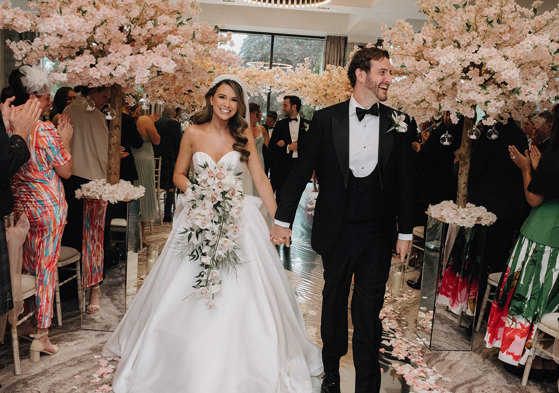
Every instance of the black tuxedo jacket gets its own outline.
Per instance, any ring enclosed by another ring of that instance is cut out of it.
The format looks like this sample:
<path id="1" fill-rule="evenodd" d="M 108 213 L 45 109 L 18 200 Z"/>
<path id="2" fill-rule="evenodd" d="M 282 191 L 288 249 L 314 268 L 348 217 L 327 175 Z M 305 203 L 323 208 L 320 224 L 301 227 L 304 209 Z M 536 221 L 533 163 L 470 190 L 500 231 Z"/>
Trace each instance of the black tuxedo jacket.
<path id="1" fill-rule="evenodd" d="M 292 140 L 289 128 L 289 119 L 288 118 L 278 121 L 275 125 L 269 145 L 269 149 L 274 153 L 274 159 L 288 159 L 292 158 L 293 152 L 291 151 L 287 152 L 287 145 L 293 142 Z M 299 124 L 299 129 L 297 143 L 298 141 L 298 151 L 300 145 L 305 138 L 310 125 L 309 121 L 301 117 Z M 285 146 L 281 147 L 277 146 L 277 143 L 281 140 L 285 141 Z"/>
<path id="2" fill-rule="evenodd" d="M 30 157 L 30 152 L 24 139 L 18 135 L 8 136 L 3 122 L 0 118 L 0 167 L 3 169 L 0 175 L 0 218 L 11 213 L 13 209 L 14 202 L 11 188 L 9 180 Z"/>
<path id="3" fill-rule="evenodd" d="M 345 213 L 346 198 L 349 173 L 349 101 L 341 103 L 316 112 L 305 137 L 299 145 L 300 158 L 296 161 L 282 190 L 282 197 L 275 216 L 277 220 L 292 223 L 294 218 L 300 197 L 313 171 L 316 170 L 320 189 L 315 208 L 312 236 L 312 248 L 321 255 L 329 254 L 336 239 Z M 389 240 L 396 241 L 397 229 L 402 233 L 413 233 L 413 188 L 411 164 L 411 126 L 405 134 L 395 130 L 387 131 L 394 125 L 391 117 L 395 110 L 380 103 L 379 114 L 379 156 L 378 165 L 381 189 L 381 201 L 385 228 Z"/>

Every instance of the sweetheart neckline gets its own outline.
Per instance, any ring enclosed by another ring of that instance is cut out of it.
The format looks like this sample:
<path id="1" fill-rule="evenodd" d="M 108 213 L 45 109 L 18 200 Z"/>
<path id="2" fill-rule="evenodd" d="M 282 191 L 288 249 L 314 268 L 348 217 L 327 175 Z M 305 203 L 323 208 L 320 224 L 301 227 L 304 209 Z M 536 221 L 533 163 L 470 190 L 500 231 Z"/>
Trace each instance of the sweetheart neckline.
<path id="1" fill-rule="evenodd" d="M 231 150 L 221 156 L 221 158 L 217 161 L 215 161 L 211 155 L 203 151 L 198 151 L 193 154 L 193 156 L 196 154 L 201 153 L 205 154 L 215 165 L 218 165 L 225 157 L 231 153 L 237 152 L 238 153 L 236 150 Z"/>

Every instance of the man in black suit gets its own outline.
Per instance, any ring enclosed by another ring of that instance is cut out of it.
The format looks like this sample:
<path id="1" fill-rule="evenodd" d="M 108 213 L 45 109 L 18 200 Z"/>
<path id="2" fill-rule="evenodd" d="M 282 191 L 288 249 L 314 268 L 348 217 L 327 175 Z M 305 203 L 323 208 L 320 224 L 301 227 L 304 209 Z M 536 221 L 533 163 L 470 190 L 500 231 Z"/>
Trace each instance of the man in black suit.
<path id="1" fill-rule="evenodd" d="M 302 142 L 309 128 L 310 123 L 299 115 L 301 107 L 301 101 L 299 97 L 295 96 L 285 96 L 283 101 L 282 110 L 286 117 L 276 123 L 275 127 L 268 146 L 273 155 L 273 164 L 270 177 L 273 190 L 275 191 L 276 199 L 279 203 L 281 196 L 281 190 L 288 176 L 292 166 L 299 158 L 298 144 Z"/>
<path id="2" fill-rule="evenodd" d="M 378 48 L 365 48 L 355 53 L 348 70 L 348 77 L 354 89 L 351 100 L 317 111 L 306 136 L 299 146 L 301 156 L 294 166 L 282 190 L 282 197 L 275 215 L 275 224 L 271 232 L 271 239 L 276 244 L 289 244 L 289 225 L 293 220 L 301 194 L 314 169 L 320 185 L 320 192 L 317 199 L 312 232 L 312 247 L 323 257 L 324 281 L 321 332 L 324 345 L 322 354 L 325 374 L 322 384 L 322 393 L 340 393 L 339 360 L 347 352 L 348 336 L 347 303 L 353 275 L 354 285 L 351 309 L 354 328 L 353 353 L 356 374 L 355 393 L 380 392 L 379 350 L 382 330 L 379 314 L 382 308 L 392 253 L 403 262 L 409 249 L 413 223 L 413 186 L 411 164 L 411 140 L 410 129 L 396 110 L 382 104 L 386 99 L 391 80 L 391 66 L 388 53 Z"/>
<path id="3" fill-rule="evenodd" d="M 265 140 L 265 142 L 267 138 L 269 144 L 270 137 L 272 137 L 274 128 L 277 122 L 277 116 L 278 118 L 277 112 L 273 111 L 269 111 L 267 115 L 265 125 L 264 123 L 264 128 L 268 136 Z M 266 143 L 262 147 L 263 156 L 264 160 L 264 169 L 267 176 L 270 176 L 270 170 L 273 164 L 273 156 L 272 152 L 268 147 Z"/>
<path id="4" fill-rule="evenodd" d="M 155 126 L 161 138 L 160 145 L 154 145 L 154 153 L 156 157 L 161 157 L 160 182 L 160 188 L 166 191 L 166 195 L 164 209 L 164 222 L 168 222 L 172 221 L 172 208 L 174 204 L 174 185 L 172 180 L 175 163 L 177 158 L 182 135 L 182 131 L 180 123 L 172 118 L 173 114 L 173 108 L 166 106 L 163 111 L 161 118 L 155 122 Z"/>

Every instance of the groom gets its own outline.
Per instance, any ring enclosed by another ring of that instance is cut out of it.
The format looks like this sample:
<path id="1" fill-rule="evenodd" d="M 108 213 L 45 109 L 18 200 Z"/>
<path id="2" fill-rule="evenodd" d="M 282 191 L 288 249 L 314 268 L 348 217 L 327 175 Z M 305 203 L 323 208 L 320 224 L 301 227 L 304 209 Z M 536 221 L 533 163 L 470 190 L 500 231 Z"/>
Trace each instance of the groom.
<path id="1" fill-rule="evenodd" d="M 275 224 L 271 231 L 271 239 L 276 244 L 289 244 L 290 233 L 289 226 L 293 221 L 300 197 L 313 171 L 317 174 L 320 190 L 316 205 L 312 234 L 312 247 L 323 257 L 324 281 L 321 329 L 325 375 L 322 384 L 322 393 L 340 393 L 339 360 L 347 352 L 348 334 L 347 303 L 353 276 L 354 284 L 351 312 L 354 329 L 353 340 L 353 354 L 356 373 L 355 393 L 371 393 L 380 391 L 379 349 L 383 325 L 378 317 L 382 307 L 392 252 L 402 263 L 409 249 L 412 230 L 413 185 L 410 161 L 411 139 L 402 123 L 394 120 L 395 110 L 382 104 L 387 98 L 387 92 L 392 80 L 389 54 L 380 48 L 365 48 L 355 54 L 349 66 L 348 75 L 354 92 L 350 100 L 316 112 L 307 135 L 299 146 L 300 157 L 294 165 L 284 186 L 275 217 Z"/>

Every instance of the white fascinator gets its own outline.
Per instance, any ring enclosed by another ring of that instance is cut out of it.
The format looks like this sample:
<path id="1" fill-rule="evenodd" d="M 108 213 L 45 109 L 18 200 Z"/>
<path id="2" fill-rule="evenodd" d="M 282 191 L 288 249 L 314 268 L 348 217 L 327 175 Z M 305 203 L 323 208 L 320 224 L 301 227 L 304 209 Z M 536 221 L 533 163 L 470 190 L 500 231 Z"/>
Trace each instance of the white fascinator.
<path id="1" fill-rule="evenodd" d="M 22 83 L 25 88 L 27 93 L 30 94 L 34 93 L 35 95 L 40 96 L 47 94 L 50 94 L 51 87 L 51 83 L 49 79 L 49 75 L 47 71 L 42 67 L 37 65 L 35 66 L 26 66 L 19 67 L 19 71 L 24 75 L 21 78 Z"/>

